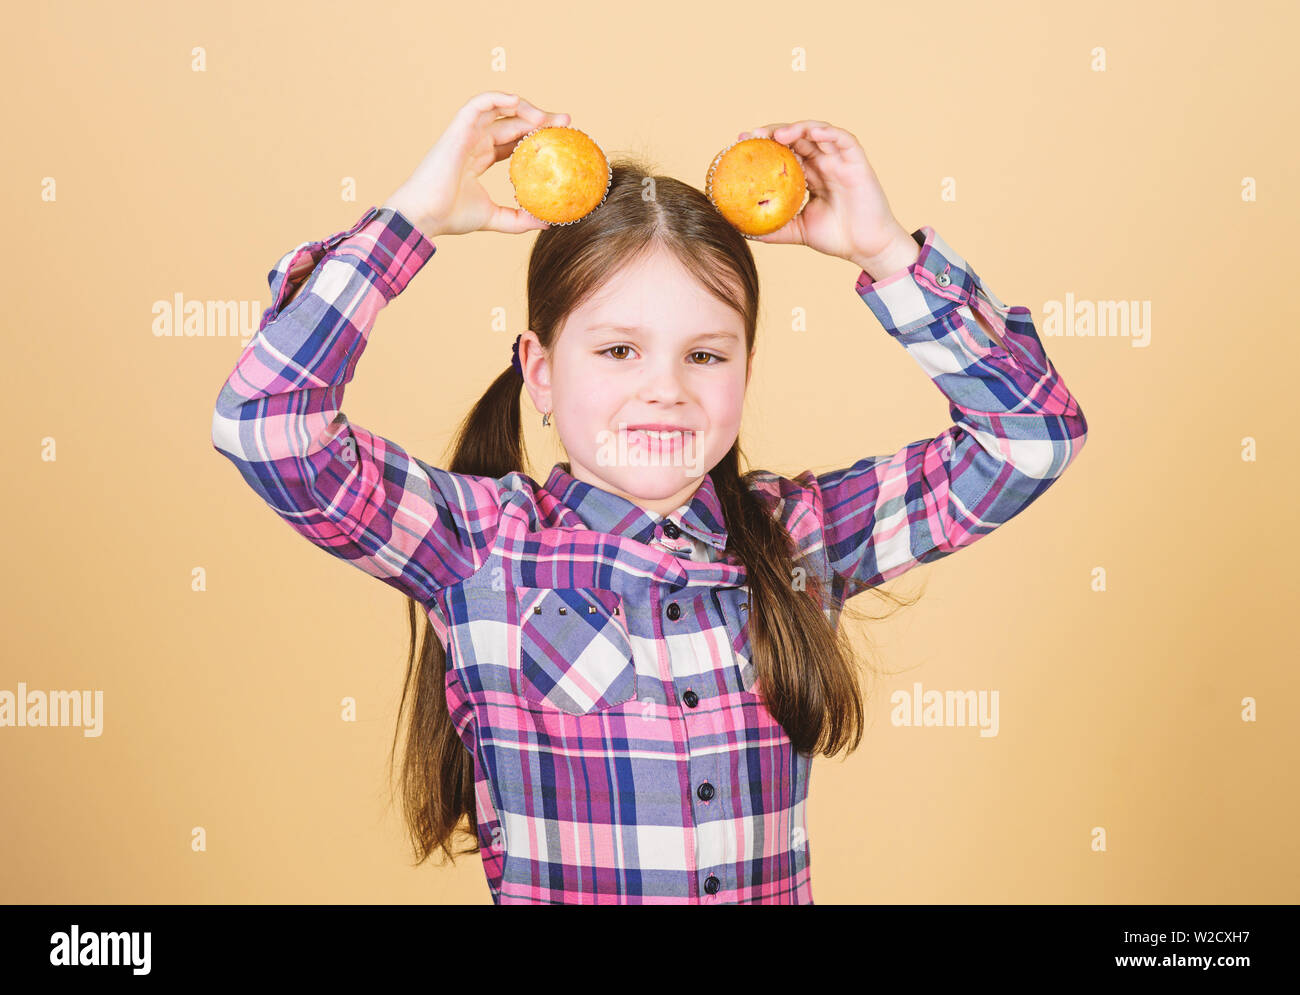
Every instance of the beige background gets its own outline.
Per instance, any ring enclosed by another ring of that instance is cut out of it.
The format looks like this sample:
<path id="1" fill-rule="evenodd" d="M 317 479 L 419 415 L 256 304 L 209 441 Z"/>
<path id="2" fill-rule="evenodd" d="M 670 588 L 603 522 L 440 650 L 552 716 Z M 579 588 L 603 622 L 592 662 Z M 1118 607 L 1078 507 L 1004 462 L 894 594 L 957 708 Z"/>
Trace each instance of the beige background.
<path id="1" fill-rule="evenodd" d="M 1155 4 L 842 4 L 792 16 L 740 4 L 566 5 L 562 18 L 529 5 L 277 3 L 103 5 L 55 2 L 12 11 L 3 66 L 7 220 L 4 419 L 5 633 L 0 688 L 103 689 L 103 736 L 62 728 L 0 728 L 0 902 L 489 902 L 479 858 L 410 870 L 397 809 L 386 807 L 385 765 L 405 663 L 405 599 L 291 533 L 210 445 L 211 408 L 242 347 L 238 338 L 155 338 L 150 307 L 159 299 L 268 301 L 266 273 L 285 250 L 346 228 L 404 180 L 462 102 L 483 89 L 513 90 L 596 136 L 611 155 L 629 151 L 699 187 L 714 152 L 754 125 L 819 117 L 857 134 L 906 228 L 932 224 L 1006 302 L 1042 311 L 1054 299 L 1151 301 L 1152 339 L 1043 337 L 1048 353 L 1087 414 L 1091 438 L 1067 476 L 1023 515 L 969 549 L 895 582 L 924 600 L 873 631 L 881 663 L 898 675 L 872 689 L 871 730 L 853 757 L 815 761 L 809 806 L 813 892 L 817 902 L 1296 902 L 1300 897 L 1296 846 L 1295 453 L 1296 10 L 1291 3 Z M 757 464 L 784 473 L 833 469 L 944 430 L 948 403 L 853 293 L 855 267 L 799 247 L 754 244 L 764 284 L 759 346 L 741 441 Z M 381 318 L 344 404 L 350 418 L 439 462 L 454 424 L 505 364 L 524 319 L 524 273 L 533 237 L 485 233 L 440 239 L 438 255 Z M 887 694 L 917 681 L 927 688 L 999 690 L 1001 734 L 983 739 L 971 728 L 893 728 Z M 563 457 L 525 399 L 535 477 Z M 503 163 L 486 180 L 499 201 L 512 202 Z M 359 722 L 340 721 L 342 697 L 357 697 Z M 807 308 L 808 331 L 790 331 L 791 308 Z M 1258 202 L 1242 202 L 1242 177 L 1256 178 Z M 488 325 L 495 306 L 507 308 L 509 332 Z M 1258 722 L 1241 721 L 1244 697 L 1258 700 Z M 192 827 L 206 828 L 207 851 L 191 851 Z M 1107 851 L 1091 849 L 1094 826 L 1106 828 Z M 941 201 L 943 178 L 955 178 L 957 201 Z M 1258 460 L 1242 461 L 1243 438 L 1256 439 Z M 193 47 L 206 49 L 206 72 L 192 71 Z M 344 177 L 356 178 L 357 200 L 340 198 Z M 790 69 L 795 47 L 806 49 L 807 71 Z M 57 200 L 41 200 L 43 178 L 56 179 Z"/>

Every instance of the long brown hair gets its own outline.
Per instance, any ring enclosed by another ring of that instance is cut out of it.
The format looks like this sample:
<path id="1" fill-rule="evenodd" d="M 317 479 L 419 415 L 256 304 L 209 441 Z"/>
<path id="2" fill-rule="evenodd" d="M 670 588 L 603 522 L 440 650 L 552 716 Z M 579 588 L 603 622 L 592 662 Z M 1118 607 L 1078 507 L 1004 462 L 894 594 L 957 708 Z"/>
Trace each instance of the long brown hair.
<path id="1" fill-rule="evenodd" d="M 800 752 L 830 755 L 857 749 L 863 732 L 864 710 L 856 659 L 845 628 L 822 611 L 828 599 L 811 572 L 797 567 L 789 534 L 749 485 L 753 471 L 742 472 L 739 440 L 710 472 L 728 529 L 727 549 L 745 564 L 750 595 L 749 628 L 751 654 L 766 706 Z M 531 252 L 527 279 L 528 323 L 548 353 L 567 315 L 626 263 L 655 246 L 670 250 L 708 289 L 743 316 L 749 355 L 755 347 L 759 293 L 757 269 L 747 240 L 719 214 L 702 192 L 670 176 L 653 176 L 643 164 L 627 158 L 612 162 L 612 183 L 604 203 L 579 222 L 540 230 Z M 439 847 L 450 859 L 479 850 L 472 758 L 450 721 L 445 694 L 446 652 L 420 602 L 407 598 L 411 644 L 389 771 L 409 696 L 411 704 L 401 776 L 403 808 L 418 867 Z M 450 472 L 495 477 L 526 469 L 521 420 L 522 378 L 510 366 L 491 384 L 460 425 L 451 443 Z M 876 587 L 871 591 L 899 608 L 916 603 Z M 452 845 L 457 829 L 473 841 L 459 852 Z M 847 609 L 845 614 L 879 620 Z M 416 639 L 421 618 L 424 638 Z"/>

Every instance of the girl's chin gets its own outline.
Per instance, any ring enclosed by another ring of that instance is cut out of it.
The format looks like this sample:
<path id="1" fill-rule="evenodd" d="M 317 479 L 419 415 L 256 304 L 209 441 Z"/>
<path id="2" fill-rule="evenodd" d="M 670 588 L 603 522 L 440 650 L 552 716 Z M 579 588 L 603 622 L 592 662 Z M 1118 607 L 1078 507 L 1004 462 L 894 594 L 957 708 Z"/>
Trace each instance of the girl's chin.
<path id="1" fill-rule="evenodd" d="M 623 489 L 647 498 L 667 498 L 678 492 L 689 483 L 699 481 L 706 471 L 689 466 L 624 466 L 616 468 L 601 468 L 607 478 L 614 477 L 621 483 Z"/>

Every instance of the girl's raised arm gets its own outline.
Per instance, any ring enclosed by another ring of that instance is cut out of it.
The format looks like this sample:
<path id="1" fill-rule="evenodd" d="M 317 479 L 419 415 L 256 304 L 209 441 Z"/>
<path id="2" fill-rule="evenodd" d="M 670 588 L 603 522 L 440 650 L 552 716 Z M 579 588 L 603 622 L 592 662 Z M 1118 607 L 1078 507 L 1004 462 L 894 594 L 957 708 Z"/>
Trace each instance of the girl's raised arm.
<path id="1" fill-rule="evenodd" d="M 828 559 L 844 599 L 973 543 L 1024 510 L 1056 481 L 1079 453 L 1087 437 L 1087 423 L 1080 408 L 1045 353 L 1027 307 L 1005 307 L 930 226 L 921 227 L 912 237 L 923 244 L 916 262 L 875 284 L 864 270 L 854 288 L 887 330 L 916 360 L 948 399 L 953 425 L 934 438 L 912 442 L 892 454 L 864 458 L 848 467 L 818 475 L 808 472 L 795 479 L 814 493 Z M 976 320 L 977 312 L 1003 342 L 999 346 Z"/>
<path id="2" fill-rule="evenodd" d="M 786 143 L 800 158 L 811 196 L 799 214 L 778 231 L 757 238 L 765 242 L 806 245 L 825 254 L 853 261 L 861 270 L 855 289 L 891 336 L 906 348 L 949 401 L 953 425 L 936 437 L 910 443 L 893 454 L 863 458 L 849 467 L 819 475 L 807 470 L 792 481 L 768 473 L 756 484 L 773 499 L 795 500 L 789 523 L 800 546 L 822 540 L 832 575 L 831 601 L 839 601 L 971 544 L 1021 512 L 1059 478 L 1083 446 L 1088 430 L 1081 410 L 1045 354 L 1027 307 L 1004 307 L 966 264 L 928 225 L 909 234 L 894 217 L 878 179 L 855 135 L 822 120 L 765 125 L 745 134 Z"/>
<path id="3" fill-rule="evenodd" d="M 503 485 L 501 480 L 453 474 L 410 457 L 402 447 L 351 422 L 341 410 L 344 387 L 351 379 L 379 310 L 403 290 L 434 252 L 434 244 L 397 210 L 371 207 L 352 228 L 318 242 L 306 243 L 283 255 L 269 274 L 272 303 L 217 398 L 212 425 L 212 442 L 271 508 L 308 540 L 424 603 L 437 589 L 469 576 L 484 562 L 495 538 Z"/>
<path id="4" fill-rule="evenodd" d="M 544 226 L 523 211 L 495 204 L 476 178 L 510 153 L 524 133 L 543 124 L 567 121 L 567 115 L 547 115 L 516 95 L 488 91 L 467 101 L 409 179 L 379 208 L 371 207 L 353 227 L 317 242 L 303 243 L 281 257 L 269 274 L 271 305 L 218 395 L 212 422 L 213 446 L 233 462 L 249 485 L 292 527 L 315 544 L 420 601 L 476 572 L 486 561 L 495 540 L 504 494 L 520 481 L 451 473 L 409 456 L 402 447 L 351 422 L 341 410 L 344 386 L 351 380 L 379 310 L 399 294 L 435 252 L 432 237 L 483 230 L 517 234 Z"/>

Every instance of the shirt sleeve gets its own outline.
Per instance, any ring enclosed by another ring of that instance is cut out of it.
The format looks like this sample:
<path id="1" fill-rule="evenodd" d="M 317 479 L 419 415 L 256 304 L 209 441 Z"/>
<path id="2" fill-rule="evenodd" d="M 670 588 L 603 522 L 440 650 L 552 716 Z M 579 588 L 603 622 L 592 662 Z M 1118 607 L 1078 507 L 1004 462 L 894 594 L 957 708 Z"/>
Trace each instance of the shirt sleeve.
<path id="1" fill-rule="evenodd" d="M 250 487 L 291 527 L 316 545 L 423 603 L 438 589 L 459 582 L 484 565 L 495 540 L 504 486 L 500 479 L 447 472 L 410 456 L 401 446 L 350 421 L 341 409 L 345 385 L 351 380 L 379 310 L 399 294 L 435 252 L 434 244 L 399 211 L 371 207 L 353 227 L 321 241 L 302 243 L 281 257 L 268 276 L 272 302 L 217 398 L 212 425 L 213 447 L 233 463 Z"/>
<path id="2" fill-rule="evenodd" d="M 1079 453 L 1088 434 L 1085 417 L 1043 349 L 1027 306 L 1006 307 L 979 278 L 977 273 L 928 225 L 911 235 L 921 246 L 919 258 L 905 269 L 877 283 L 863 270 L 854 288 L 887 331 L 915 359 L 947 399 L 953 424 L 938 436 L 909 443 L 892 454 L 864 458 L 848 467 L 818 475 L 808 471 L 799 480 L 812 491 L 840 601 L 973 543 L 1024 510 L 1057 480 Z M 999 347 L 976 320 L 974 308 L 1005 343 Z"/>

